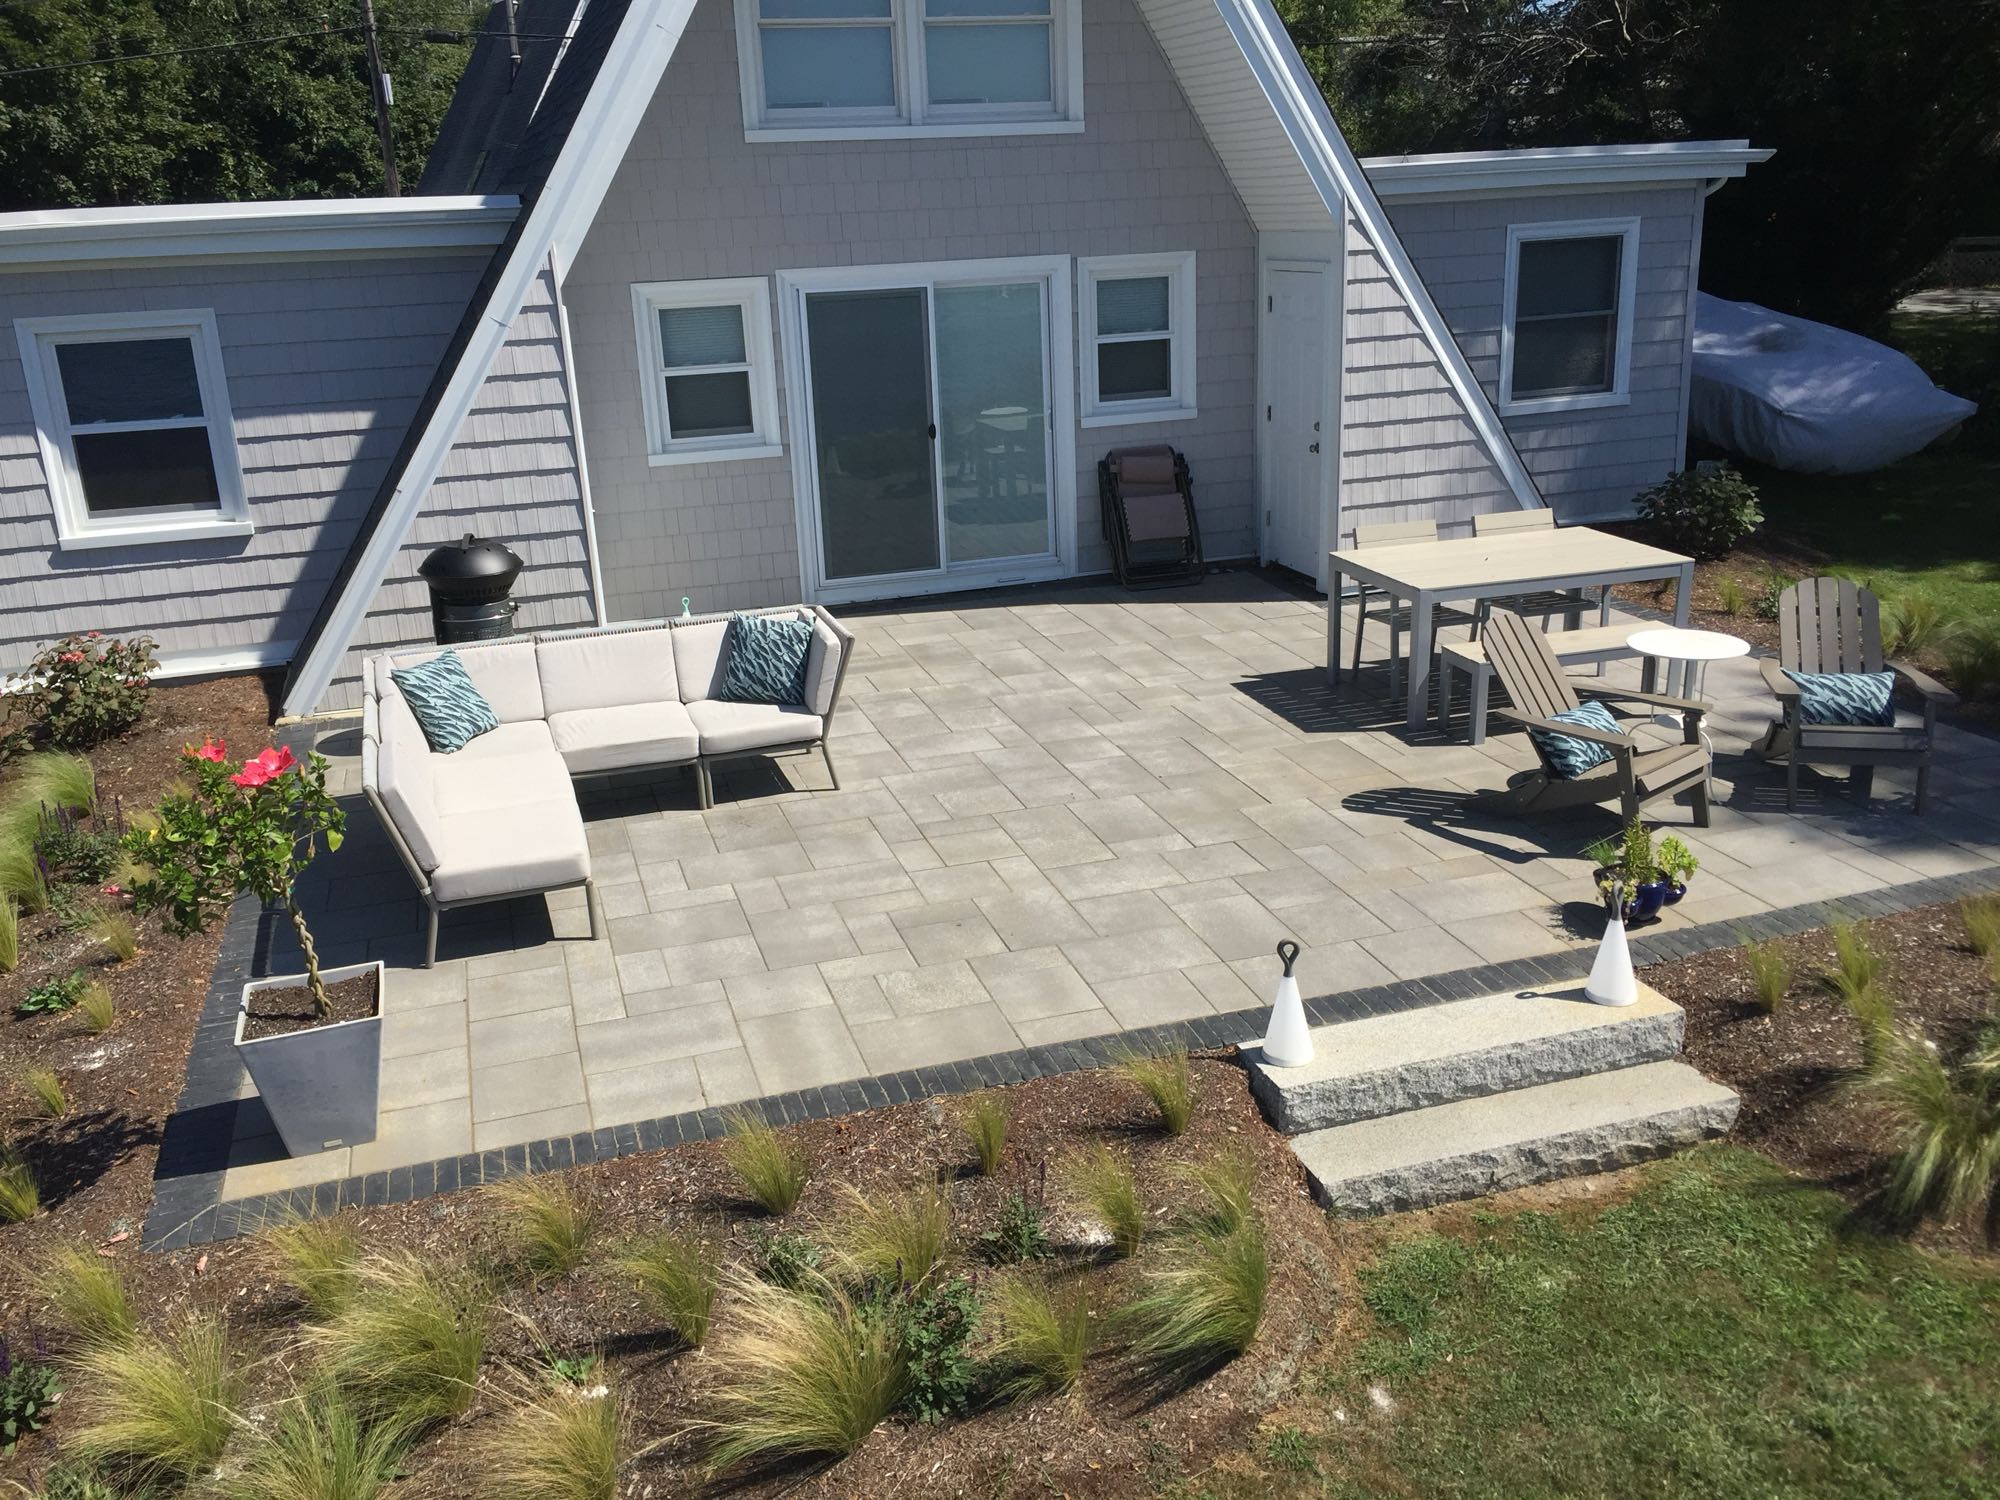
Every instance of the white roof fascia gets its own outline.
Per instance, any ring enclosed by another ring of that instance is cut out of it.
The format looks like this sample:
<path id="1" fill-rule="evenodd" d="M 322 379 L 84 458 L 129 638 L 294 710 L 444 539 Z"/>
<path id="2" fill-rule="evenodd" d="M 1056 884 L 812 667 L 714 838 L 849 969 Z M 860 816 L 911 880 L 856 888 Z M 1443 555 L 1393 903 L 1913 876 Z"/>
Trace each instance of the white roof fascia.
<path id="1" fill-rule="evenodd" d="M 166 205 L 20 212 L 0 215 L 0 266 L 71 265 L 100 261 L 180 259 L 261 258 L 463 248 L 490 250 L 502 241 L 519 211 L 519 199 L 509 195 Z"/>
<path id="2" fill-rule="evenodd" d="M 476 328 L 391 497 L 328 620 L 295 677 L 283 711 L 293 714 L 310 713 L 326 690 L 407 535 L 424 496 L 437 477 L 535 279 L 545 269 L 552 248 L 566 267 L 594 216 L 693 11 L 695 0 L 634 0 L 501 273 Z"/>
<path id="3" fill-rule="evenodd" d="M 1705 183 L 1743 176 L 1748 167 L 1769 159 L 1772 150 L 1750 147 L 1746 140 L 1544 148 L 1374 157 L 1361 163 L 1380 198 L 1457 198 L 1481 194 L 1593 190 L 1699 181 Z"/>
<path id="4" fill-rule="evenodd" d="M 1494 409 L 1395 232 L 1366 174 L 1341 134 L 1324 99 L 1268 0 L 1215 0 L 1331 213 L 1338 218 L 1345 208 L 1359 220 L 1432 349 L 1496 467 L 1522 509 L 1546 506 Z"/>

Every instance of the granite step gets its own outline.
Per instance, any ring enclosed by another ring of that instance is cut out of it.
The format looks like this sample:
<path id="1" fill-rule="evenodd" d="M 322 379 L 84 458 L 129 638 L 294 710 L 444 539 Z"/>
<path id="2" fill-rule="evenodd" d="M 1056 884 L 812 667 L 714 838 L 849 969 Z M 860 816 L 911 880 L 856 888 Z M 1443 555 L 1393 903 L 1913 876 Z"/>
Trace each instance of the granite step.
<path id="1" fill-rule="evenodd" d="M 1260 1046 L 1243 1049 L 1253 1092 L 1276 1129 L 1294 1135 L 1679 1056 L 1685 1022 L 1680 1008 L 1643 983 L 1636 1003 L 1628 1007 L 1602 1007 L 1584 998 L 1582 980 L 1535 992 L 1498 994 L 1314 1028 L 1315 1061 L 1301 1068 L 1274 1068 L 1262 1062 Z"/>
<path id="2" fill-rule="evenodd" d="M 1661 1060 L 1353 1122 L 1296 1136 L 1291 1145 L 1306 1168 L 1314 1196 L 1330 1209 L 1358 1216 L 1402 1211 L 1584 1174 L 1611 1170 L 1669 1154 L 1729 1130 L 1737 1114 L 1738 1096 L 1681 1062 Z"/>

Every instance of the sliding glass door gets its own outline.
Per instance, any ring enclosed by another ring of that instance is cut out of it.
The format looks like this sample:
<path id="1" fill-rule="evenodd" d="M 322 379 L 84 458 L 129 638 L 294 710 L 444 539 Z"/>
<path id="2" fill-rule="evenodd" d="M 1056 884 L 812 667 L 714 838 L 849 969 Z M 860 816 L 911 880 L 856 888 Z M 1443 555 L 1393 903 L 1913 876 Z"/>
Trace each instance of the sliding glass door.
<path id="1" fill-rule="evenodd" d="M 1052 563 L 1057 553 L 1051 479 L 1054 467 L 1050 350 L 1051 280 L 1047 277 L 964 280 L 940 277 L 911 284 L 801 291 L 800 333 L 804 341 L 811 437 L 811 464 L 822 582 L 837 588 L 896 578 L 918 588 L 983 582 L 1019 562 Z"/>

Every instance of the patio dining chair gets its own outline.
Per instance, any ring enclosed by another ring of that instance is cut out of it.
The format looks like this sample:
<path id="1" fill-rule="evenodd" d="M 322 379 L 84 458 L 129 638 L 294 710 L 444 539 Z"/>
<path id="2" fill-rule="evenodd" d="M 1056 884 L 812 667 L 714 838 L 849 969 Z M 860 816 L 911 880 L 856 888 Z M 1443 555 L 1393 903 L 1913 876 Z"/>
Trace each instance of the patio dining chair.
<path id="1" fill-rule="evenodd" d="M 1505 608 L 1524 617 L 1539 616 L 1545 631 L 1552 616 L 1563 615 L 1568 629 L 1577 628 L 1588 601 L 1584 589 L 1539 591 L 1482 600 L 1477 611 L 1482 624 L 1493 608 Z M 1517 509 L 1473 516 L 1474 537 L 1487 537 L 1531 531 L 1554 531 L 1554 511 L 1545 507 L 1530 509 Z M 1609 625 L 1610 591 L 1608 586 L 1598 588 L 1598 626 Z"/>
<path id="2" fill-rule="evenodd" d="M 1098 463 L 1103 531 L 1110 544 L 1118 583 L 1129 589 L 1169 586 L 1199 580 L 1205 569 L 1188 465 L 1170 445 L 1160 444 L 1114 450 Z"/>
<path id="3" fill-rule="evenodd" d="M 1365 584 L 1357 586 L 1353 670 L 1359 673 L 1365 627 L 1371 618 L 1384 625 L 1390 634 L 1389 671 L 1389 695 L 1393 701 L 1402 693 L 1401 676 L 1403 669 L 1402 639 L 1410 627 L 1410 608 L 1407 602 Z M 1425 520 L 1355 526 L 1354 545 L 1357 550 L 1380 546 L 1405 544 L 1438 540 L 1435 520 Z M 1435 653 L 1437 629 L 1451 625 L 1475 626 L 1477 614 L 1440 604 L 1433 609 Z"/>
<path id="4" fill-rule="evenodd" d="M 1779 594 L 1780 656 L 1759 661 L 1766 683 L 1779 700 L 1781 713 L 1754 751 L 1765 759 L 1787 761 L 1787 810 L 1795 810 L 1801 763 L 1850 766 L 1849 785 L 1857 801 L 1866 806 L 1876 765 L 1913 766 L 1917 769 L 1914 809 L 1920 815 L 1925 809 L 1938 709 L 1958 702 L 1955 695 L 1916 668 L 1883 660 L 1877 596 L 1847 579 L 1818 577 L 1801 580 Z M 1824 692 L 1813 692 L 1786 674 L 1893 674 L 1884 723 L 1820 723 L 1827 709 L 1808 717 L 1809 699 L 1835 706 L 1848 701 L 1835 683 L 1830 699 Z M 1895 708 L 1892 689 L 1899 683 L 1922 699 L 1921 714 Z"/>
<path id="5" fill-rule="evenodd" d="M 1529 729 L 1540 765 L 1511 779 L 1506 791 L 1483 799 L 1482 806 L 1507 816 L 1616 801 L 1627 823 L 1650 803 L 1692 793 L 1694 826 L 1709 827 L 1711 798 L 1711 753 L 1700 737 L 1700 722 L 1709 705 L 1698 701 L 1606 685 L 1601 680 L 1565 674 L 1546 636 L 1510 610 L 1495 608 L 1487 622 L 1482 641 L 1486 656 L 1513 706 L 1492 711 Z M 1556 715 L 1578 710 L 1585 698 L 1679 711 L 1684 742 L 1650 749 L 1625 728 L 1607 729 L 1557 720 Z M 1542 735 L 1562 736 L 1607 750 L 1610 756 L 1582 769 L 1572 769 L 1561 741 L 1547 742 Z"/>

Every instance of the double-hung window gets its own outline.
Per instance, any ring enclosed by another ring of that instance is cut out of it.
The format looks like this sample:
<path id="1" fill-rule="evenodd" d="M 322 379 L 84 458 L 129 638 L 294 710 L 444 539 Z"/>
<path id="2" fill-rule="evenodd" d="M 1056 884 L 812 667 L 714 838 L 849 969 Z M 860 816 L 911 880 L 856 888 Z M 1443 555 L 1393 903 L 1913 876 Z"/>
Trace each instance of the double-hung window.
<path id="1" fill-rule="evenodd" d="M 1195 254 L 1101 257 L 1078 261 L 1082 421 L 1085 427 L 1175 419 L 1196 416 Z"/>
<path id="2" fill-rule="evenodd" d="M 247 534 L 251 529 L 214 316 L 201 310 L 18 320 L 16 330 L 52 497 L 59 541 L 66 548 L 83 548 Z"/>
<path id="3" fill-rule="evenodd" d="M 752 139 L 778 139 L 790 134 L 819 139 L 918 134 L 967 135 L 1081 128 L 1080 0 L 736 0 L 746 130 Z"/>
<path id="4" fill-rule="evenodd" d="M 1552 411 L 1618 404 L 1629 400 L 1629 367 L 1638 242 L 1637 219 L 1518 225 L 1510 228 L 1501 340 L 1501 405 L 1508 412 Z"/>
<path id="5" fill-rule="evenodd" d="M 762 278 L 636 285 L 632 289 L 650 459 L 655 465 L 768 457 L 781 454 L 768 285 Z"/>

